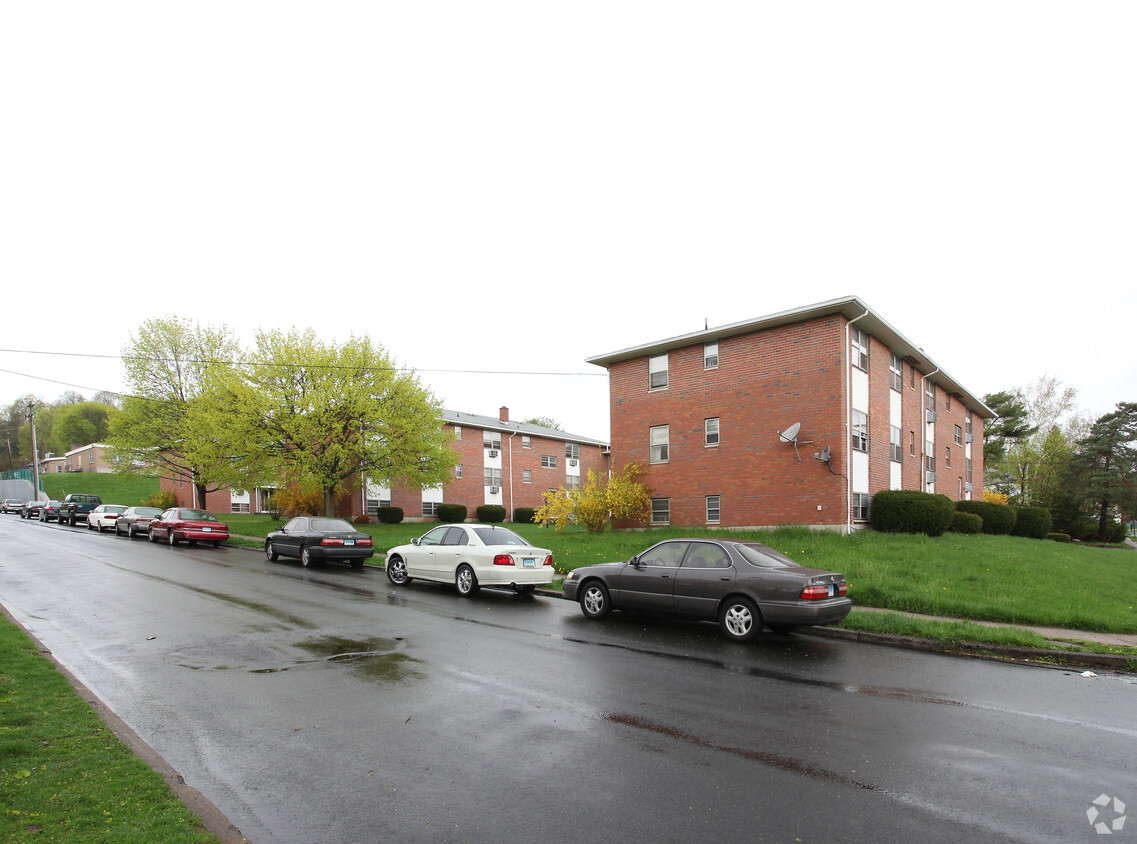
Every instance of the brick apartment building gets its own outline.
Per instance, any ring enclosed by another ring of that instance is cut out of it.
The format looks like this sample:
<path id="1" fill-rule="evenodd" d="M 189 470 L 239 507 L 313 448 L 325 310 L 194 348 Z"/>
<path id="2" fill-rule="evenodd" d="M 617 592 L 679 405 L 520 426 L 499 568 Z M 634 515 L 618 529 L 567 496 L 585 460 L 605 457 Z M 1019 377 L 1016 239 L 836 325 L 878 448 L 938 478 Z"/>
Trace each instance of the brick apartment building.
<path id="1" fill-rule="evenodd" d="M 444 410 L 440 421 L 453 435 L 452 444 L 460 459 L 452 477 L 442 486 L 432 488 L 388 487 L 363 479 L 354 492 L 336 507 L 339 514 L 349 519 L 364 514 L 374 516 L 380 506 L 402 507 L 406 521 L 434 518 L 439 503 L 465 504 L 472 519 L 478 506 L 489 504 L 504 505 L 509 519 L 517 507 L 540 508 L 544 490 L 580 486 L 590 469 L 606 478 L 609 468 L 608 443 L 598 440 L 574 435 L 541 426 L 510 421 L 508 407 L 501 407 L 497 418 Z M 245 491 L 222 490 L 207 494 L 206 508 L 216 513 L 269 511 L 272 487 Z M 193 485 L 187 482 L 162 477 L 161 488 L 175 493 L 179 506 L 195 506 Z"/>
<path id="2" fill-rule="evenodd" d="M 615 469 L 633 460 L 646 466 L 645 482 L 652 490 L 652 524 L 743 526 L 805 525 L 851 531 L 867 522 L 872 494 L 883 489 L 908 489 L 942 493 L 955 500 L 982 497 L 984 421 L 992 411 L 858 298 L 848 297 L 591 357 L 588 362 L 607 368 L 610 376 L 611 456 Z"/>

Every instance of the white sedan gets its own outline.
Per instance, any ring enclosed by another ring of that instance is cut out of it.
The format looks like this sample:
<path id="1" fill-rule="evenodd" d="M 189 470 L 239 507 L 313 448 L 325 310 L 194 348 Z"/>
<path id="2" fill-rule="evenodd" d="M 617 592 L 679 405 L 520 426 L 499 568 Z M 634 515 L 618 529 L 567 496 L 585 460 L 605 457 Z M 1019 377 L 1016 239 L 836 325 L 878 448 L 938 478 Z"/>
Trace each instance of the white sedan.
<path id="1" fill-rule="evenodd" d="M 473 596 L 481 586 L 511 587 L 520 594 L 530 593 L 539 585 L 552 583 L 554 572 L 551 550 L 533 547 L 522 537 L 508 528 L 482 524 L 451 524 L 436 527 L 407 545 L 396 546 L 387 552 L 385 566 L 388 579 L 398 586 L 415 579 L 454 584 L 460 596 Z"/>
<path id="2" fill-rule="evenodd" d="M 118 518 L 127 508 L 126 506 L 102 504 L 95 507 L 87 516 L 87 525 L 89 530 L 97 530 L 101 532 L 105 529 L 114 530 Z"/>

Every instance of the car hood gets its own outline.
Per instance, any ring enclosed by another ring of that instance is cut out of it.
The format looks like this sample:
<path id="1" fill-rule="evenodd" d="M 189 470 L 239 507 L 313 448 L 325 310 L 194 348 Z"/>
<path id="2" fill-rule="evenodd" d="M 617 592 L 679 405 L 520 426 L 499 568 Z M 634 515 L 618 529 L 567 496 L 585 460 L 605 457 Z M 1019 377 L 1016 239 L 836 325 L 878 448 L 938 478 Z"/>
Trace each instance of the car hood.
<path id="1" fill-rule="evenodd" d="M 628 561 L 618 561 L 584 566 L 574 569 L 574 579 L 579 579 L 582 575 L 589 574 L 614 573 L 628 565 Z"/>

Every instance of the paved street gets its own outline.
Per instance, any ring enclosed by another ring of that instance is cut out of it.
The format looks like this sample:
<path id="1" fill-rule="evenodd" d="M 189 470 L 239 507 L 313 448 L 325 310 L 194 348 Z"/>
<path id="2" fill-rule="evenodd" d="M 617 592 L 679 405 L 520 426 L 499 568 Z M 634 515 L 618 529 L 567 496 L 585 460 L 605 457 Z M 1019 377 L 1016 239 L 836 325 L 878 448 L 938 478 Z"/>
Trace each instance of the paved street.
<path id="1" fill-rule="evenodd" d="M 1086 819 L 1092 801 L 1105 793 L 1137 808 L 1137 685 L 1132 678 L 993 663 L 801 635 L 767 638 L 747 647 L 725 642 L 713 625 L 658 622 L 619 614 L 592 624 L 568 601 L 485 590 L 471 601 L 435 585 L 391 586 L 378 568 L 353 573 L 347 566 L 307 570 L 241 549 L 168 547 L 5 517 L 0 519 L 0 600 L 55 656 L 254 842 L 473 841 L 993 841 L 1103 841 Z"/>

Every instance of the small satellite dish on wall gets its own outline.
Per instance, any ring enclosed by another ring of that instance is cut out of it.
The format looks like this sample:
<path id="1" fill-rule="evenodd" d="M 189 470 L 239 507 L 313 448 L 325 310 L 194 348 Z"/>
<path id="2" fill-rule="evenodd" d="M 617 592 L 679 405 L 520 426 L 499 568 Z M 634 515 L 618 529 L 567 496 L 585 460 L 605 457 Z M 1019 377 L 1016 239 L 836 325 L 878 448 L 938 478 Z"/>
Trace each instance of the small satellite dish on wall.
<path id="1" fill-rule="evenodd" d="M 836 474 L 836 473 L 833 469 L 831 459 L 831 448 L 827 444 L 820 453 L 815 453 L 814 458 L 827 464 L 831 473 Z"/>
<path id="2" fill-rule="evenodd" d="M 797 438 L 800 431 L 801 423 L 797 422 L 788 427 L 785 431 L 778 431 L 779 438 L 782 442 L 793 445 L 797 456 L 798 462 L 801 462 L 800 453 L 798 453 L 797 446 L 799 441 Z M 805 443 L 810 443 L 813 441 L 801 441 Z"/>

